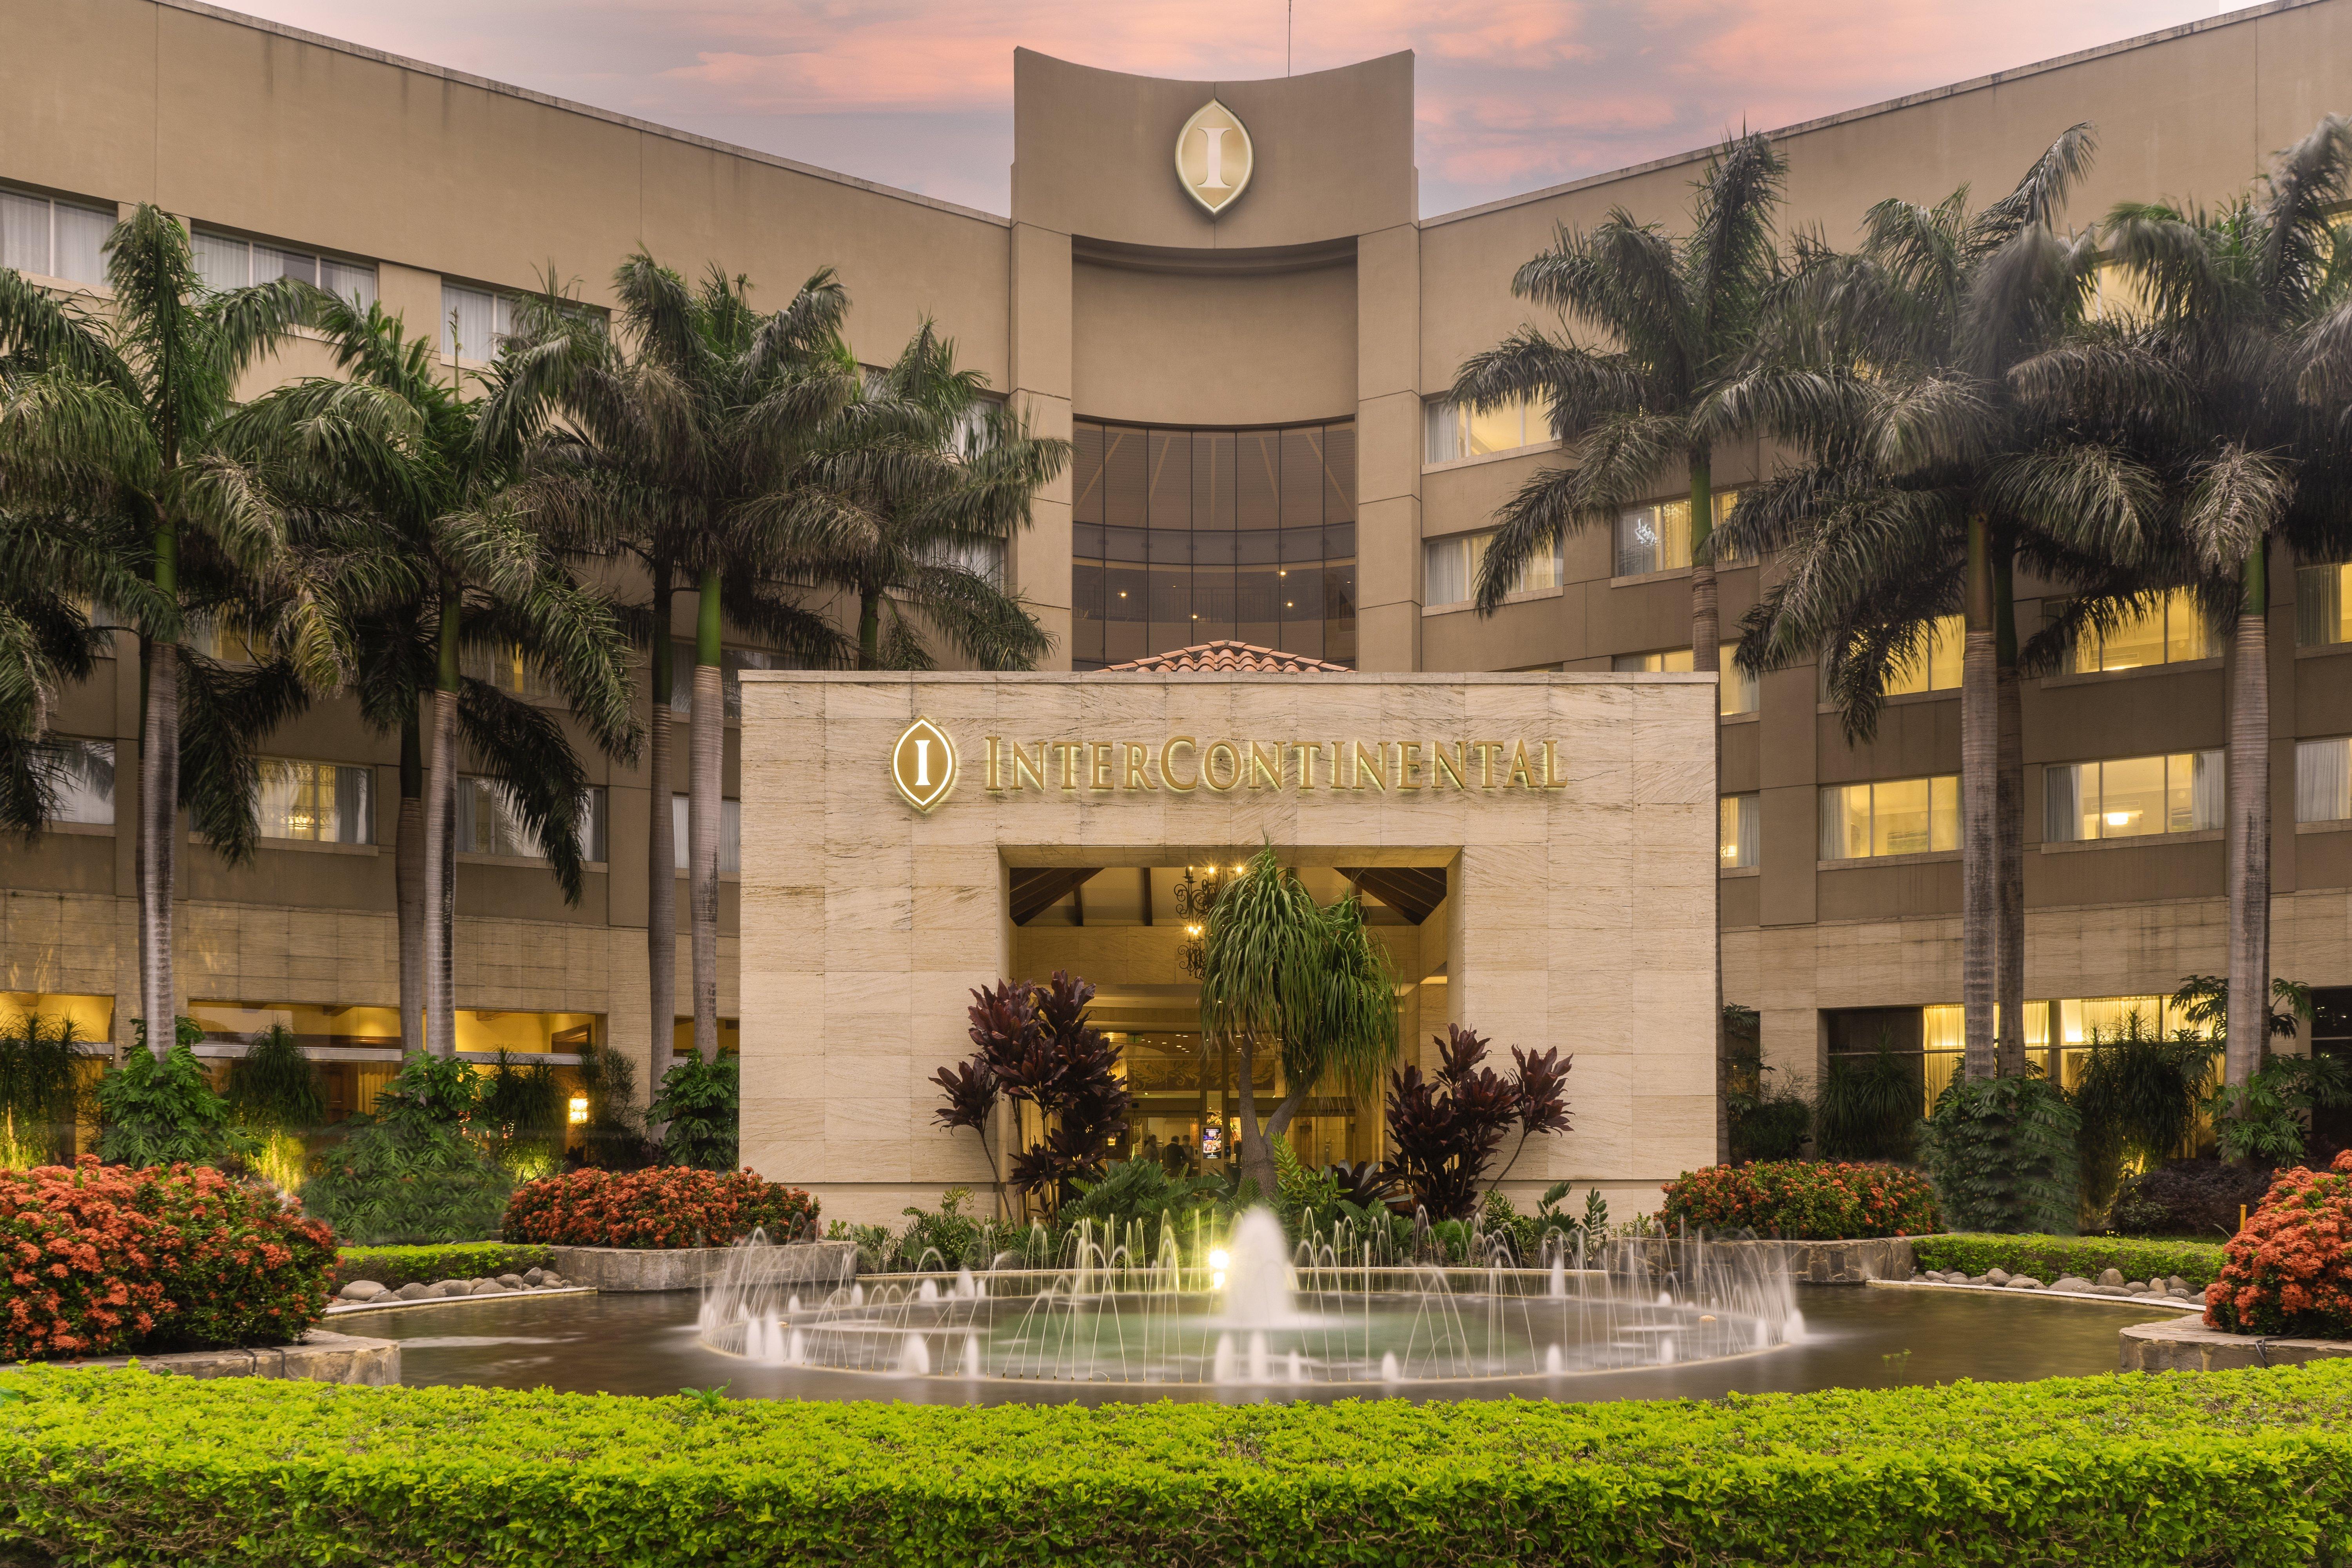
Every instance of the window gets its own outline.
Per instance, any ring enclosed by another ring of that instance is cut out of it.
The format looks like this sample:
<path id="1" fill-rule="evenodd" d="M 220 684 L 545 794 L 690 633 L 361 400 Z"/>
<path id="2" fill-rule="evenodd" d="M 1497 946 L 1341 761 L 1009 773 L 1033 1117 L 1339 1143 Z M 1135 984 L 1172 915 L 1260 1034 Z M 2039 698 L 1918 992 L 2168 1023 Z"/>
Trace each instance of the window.
<path id="1" fill-rule="evenodd" d="M 521 821 L 509 788 L 497 780 L 467 775 L 458 780 L 457 847 L 461 852 L 503 857 L 546 859 L 541 839 Z M 581 814 L 581 858 L 593 864 L 607 859 L 607 798 L 604 787 L 590 785 L 583 794 Z"/>
<path id="2" fill-rule="evenodd" d="M 347 766 L 318 762 L 266 758 L 259 764 L 258 816 L 261 837 L 285 840 L 362 845 L 374 844 L 373 770 L 366 766 Z"/>
<path id="3" fill-rule="evenodd" d="M 88 284 L 103 283 L 105 276 L 103 247 L 118 219 L 112 207 L 79 205 L 15 189 L 0 188 L 0 265 L 25 274 Z"/>
<path id="4" fill-rule="evenodd" d="M 1958 783 L 1957 774 L 1826 787 L 1821 788 L 1821 859 L 1842 860 L 1956 850 L 1958 838 Z"/>
<path id="5" fill-rule="evenodd" d="M 2352 820 L 2352 738 L 2299 742 L 2296 752 L 2296 820 L 2305 824 Z"/>
<path id="6" fill-rule="evenodd" d="M 2048 766 L 2045 770 L 2045 840 L 2057 842 L 2091 841 L 2221 828 L 2222 825 L 2223 753 L 2218 750 Z"/>
<path id="7" fill-rule="evenodd" d="M 1634 576 L 1691 566 L 1690 503 L 1686 498 L 1658 502 L 1622 513 L 1616 526 L 1616 576 Z M 1711 527 L 1720 528 L 1737 510 L 1740 491 L 1730 489 L 1715 492 L 1712 498 L 1714 516 Z M 1737 564 L 1738 555 L 1719 549 L 1716 557 L 1717 565 Z"/>
<path id="8" fill-rule="evenodd" d="M 1931 630 L 1926 656 L 1914 658 L 1890 675 L 1885 689 L 1888 696 L 1957 689 L 1960 685 L 1965 640 L 1964 617 L 1955 615 L 1938 618 Z"/>
<path id="9" fill-rule="evenodd" d="M 1760 684 L 1754 675 L 1738 668 L 1736 659 L 1737 643 L 1726 642 L 1719 647 L 1719 713 L 1727 716 L 1758 711 Z M 1658 652 L 1613 656 L 1612 668 L 1615 672 L 1687 673 L 1694 671 L 1694 659 L 1689 648 Z"/>
<path id="10" fill-rule="evenodd" d="M 483 680 L 503 692 L 528 700 L 558 699 L 562 694 L 535 659 L 527 655 L 520 645 L 506 644 L 495 648 L 471 646 L 463 650 L 461 663 L 464 675 Z"/>
<path id="11" fill-rule="evenodd" d="M 982 534 L 942 538 L 933 541 L 927 552 L 929 559 L 942 565 L 962 568 L 1002 588 L 1005 581 L 1006 542 L 1002 539 Z"/>
<path id="12" fill-rule="evenodd" d="M 741 714 L 740 672 L 745 669 L 787 669 L 803 668 L 799 661 L 787 655 L 761 649 L 722 648 L 720 662 L 723 715 L 726 721 L 740 721 Z M 673 713 L 690 715 L 697 650 L 693 642 L 672 641 L 672 684 L 669 705 Z"/>
<path id="13" fill-rule="evenodd" d="M 2188 592 L 2176 590 L 2163 595 L 2154 606 L 2133 614 L 2105 637 L 2086 634 L 2070 649 L 2068 669 L 2073 673 L 2095 673 L 2216 658 L 2220 649 L 2204 616 Z"/>
<path id="14" fill-rule="evenodd" d="M 2352 563 L 2307 566 L 2297 569 L 2295 584 L 2296 641 L 2299 647 L 2325 647 L 2352 642 Z"/>
<path id="15" fill-rule="evenodd" d="M 1722 796 L 1719 800 L 1719 868 L 1728 869 L 1757 867 L 1760 824 L 1759 795 L 1753 793 Z"/>
<path id="16" fill-rule="evenodd" d="M 397 1006 L 307 1004 L 278 1001 L 191 1000 L 188 1013 L 214 1044 L 245 1045 L 272 1027 L 285 1026 L 307 1050 L 383 1051 L 396 1056 L 401 1047 L 401 1023 Z M 455 1048 L 458 1053 L 573 1053 L 602 1037 L 602 1015 L 463 1008 L 456 1013 Z M 367 1110 L 394 1069 L 387 1064 L 382 1078 L 345 1102 L 344 1110 Z"/>
<path id="17" fill-rule="evenodd" d="M 0 992 L 0 1030 L 17 1031 L 27 1018 L 37 1018 L 51 1029 L 69 1025 L 74 1040 L 102 1045 L 110 1039 L 113 1024 L 113 997 L 106 994 L 12 992 Z"/>
<path id="18" fill-rule="evenodd" d="M 1467 604 L 1475 599 L 1479 572 L 1496 532 L 1486 531 L 1427 541 L 1424 544 L 1426 602 L 1431 607 Z M 1561 542 L 1556 540 L 1550 552 L 1539 552 L 1523 565 L 1509 592 L 1520 594 L 1560 586 L 1564 580 L 1564 555 Z"/>
<path id="19" fill-rule="evenodd" d="M 115 743 L 111 741 L 52 736 L 37 749 L 35 767 L 47 775 L 56 791 L 56 808 L 50 822 L 111 826 L 115 820 Z"/>
<path id="20" fill-rule="evenodd" d="M 721 803 L 719 863 L 720 875 L 736 875 L 740 873 L 740 800 L 724 798 Z M 688 837 L 689 797 L 678 793 L 672 797 L 672 831 L 675 868 L 679 873 L 690 870 Z"/>
<path id="21" fill-rule="evenodd" d="M 445 357 L 484 363 L 495 357 L 503 341 L 515 331 L 519 298 L 510 294 L 444 283 L 442 290 L 442 351 Z"/>
<path id="22" fill-rule="evenodd" d="M 224 291 L 293 277 L 364 307 L 376 301 L 377 278 L 374 265 L 273 246 L 198 228 L 193 235 L 194 258 L 198 271 L 207 288 Z"/>
<path id="23" fill-rule="evenodd" d="M 1426 403 L 1426 461 L 1434 464 L 1515 450 L 1553 439 L 1541 407 L 1518 398 L 1485 412 L 1476 412 L 1465 405 L 1443 397 Z"/>
<path id="24" fill-rule="evenodd" d="M 1350 666 L 1356 658 L 1355 427 L 1346 420 L 1275 429 L 1156 429 L 1081 421 L 1075 426 L 1072 668 L 1084 671 L 1212 640 L 1233 639 Z"/>

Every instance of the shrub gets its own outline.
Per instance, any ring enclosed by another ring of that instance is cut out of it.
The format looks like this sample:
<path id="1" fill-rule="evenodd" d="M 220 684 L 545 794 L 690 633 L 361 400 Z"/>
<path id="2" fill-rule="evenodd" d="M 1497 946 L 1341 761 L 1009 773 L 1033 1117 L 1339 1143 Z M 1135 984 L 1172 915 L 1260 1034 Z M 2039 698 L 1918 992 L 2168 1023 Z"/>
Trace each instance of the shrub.
<path id="1" fill-rule="evenodd" d="M 480 1086 L 472 1121 L 502 1170 L 519 1181 L 552 1174 L 562 1168 L 567 1125 L 567 1096 L 553 1068 L 544 1062 L 519 1063 L 501 1047 L 490 1076 Z"/>
<path id="2" fill-rule="evenodd" d="M 2352 1152 L 2346 1152 L 2326 1173 L 2299 1169 L 2280 1173 L 2262 1205 L 2227 1246 L 2220 1289 L 2209 1299 L 2206 1321 L 2227 1331 L 2342 1339 L 2352 1336 Z"/>
<path id="3" fill-rule="evenodd" d="M 1817 1089 L 1813 1115 L 1816 1152 L 1825 1159 L 1870 1162 L 1907 1162 L 1913 1159 L 1919 1130 L 1923 1087 L 1919 1058 L 1895 1050 L 1891 1037 L 1883 1036 L 1876 1050 L 1867 1057 L 1832 1056 Z"/>
<path id="4" fill-rule="evenodd" d="M 75 1026 L 69 1017 L 47 1021 L 30 1012 L 16 1016 L 0 1035 L 0 1167 L 23 1168 L 71 1158 L 77 1113 L 77 1062 Z"/>
<path id="5" fill-rule="evenodd" d="M 383 1563 L 691 1564 L 1013 1563 L 1047 1565 L 1183 1562 L 1452 1568 L 1502 1563 L 2068 1563 L 2144 1568 L 2195 1563 L 2273 1568 L 2334 1559 L 2352 1517 L 2352 1363 L 2302 1367 L 1671 1401 L 995 1405 L 614 1397 L 460 1387 L 371 1388 L 247 1379 L 194 1381 L 57 1369 L 0 1374 L 1 1547 L 80 1563 L 293 1564 Z"/>
<path id="6" fill-rule="evenodd" d="M 2272 1172 L 2206 1159 L 2176 1162 L 2126 1179 L 2118 1190 L 2109 1217 L 2110 1227 L 2128 1234 L 2230 1237 L 2239 1229 L 2242 1208 L 2249 1214 L 2260 1205 L 2272 1182 Z"/>
<path id="7" fill-rule="evenodd" d="M 1921 1136 L 1921 1155 L 1937 1191 L 1946 1223 L 1959 1230 L 2069 1233 L 2078 1228 L 2078 1115 L 2058 1089 L 2042 1079 L 2027 1078 L 1977 1079 L 1956 1078 L 1940 1096 Z"/>
<path id="8" fill-rule="evenodd" d="M 2208 1102 L 2221 1152 L 2225 1158 L 2277 1166 L 2303 1161 L 2314 1107 L 2338 1107 L 2352 1101 L 2352 1068 L 2337 1058 L 2273 1056 L 2244 1084 L 2221 1087 Z"/>
<path id="9" fill-rule="evenodd" d="M 2219 1043 L 2181 1031 L 2169 1040 L 2145 1024 L 2137 1010 L 2126 1016 L 2120 1030 L 2110 1036 L 2095 1029 L 2079 1077 L 2068 1097 L 2078 1113 L 2083 1218 L 2094 1224 L 2109 1212 L 2126 1163 L 2150 1166 L 2176 1154 L 2190 1139 Z"/>
<path id="10" fill-rule="evenodd" d="M 1556 1048 L 1537 1056 L 1513 1047 L 1514 1073 L 1507 1079 L 1483 1066 L 1489 1042 L 1474 1030 L 1450 1024 L 1445 1037 L 1435 1037 L 1441 1064 L 1433 1076 L 1424 1079 L 1418 1066 L 1408 1065 L 1391 1074 L 1384 1107 L 1391 1150 L 1387 1171 L 1433 1219 L 1466 1220 L 1477 1214 L 1486 1171 L 1501 1142 L 1514 1126 L 1520 1130 L 1519 1150 L 1535 1134 L 1569 1131 L 1570 1119 L 1562 1090 L 1570 1064 L 1558 1061 Z"/>
<path id="11" fill-rule="evenodd" d="M 1129 1226 L 1141 1227 L 1147 1258 L 1158 1246 L 1161 1216 L 1165 1215 L 1183 1231 L 1193 1208 L 1213 1204 L 1223 1188 L 1218 1177 L 1171 1175 L 1156 1160 L 1139 1159 L 1110 1164 L 1101 1180 L 1076 1183 L 1078 1195 L 1064 1206 L 1059 1218 L 1066 1226 L 1084 1219 L 1122 1239 Z M 1286 1151 L 1287 1140 L 1276 1140 L 1277 1152 Z"/>
<path id="12" fill-rule="evenodd" d="M 161 1063 L 142 1044 L 100 1079 L 96 1091 L 101 1126 L 100 1156 L 108 1162 L 140 1166 L 228 1163 L 239 1166 L 259 1152 L 259 1142 L 233 1123 L 227 1102 L 212 1089 L 208 1073 L 194 1058 L 187 1035 L 195 1033 L 194 1024 L 183 1019 L 182 1037 Z"/>
<path id="13" fill-rule="evenodd" d="M 1924 1177 L 1904 1167 L 1816 1162 L 1767 1162 L 1740 1166 L 1714 1166 L 1685 1174 L 1667 1185 L 1660 1219 L 1670 1228 L 1682 1224 L 1715 1231 L 1748 1230 L 1794 1240 L 1916 1236 L 1939 1227 L 1935 1191 Z"/>
<path id="14" fill-rule="evenodd" d="M 646 1118 L 650 1123 L 664 1124 L 664 1154 L 668 1163 L 704 1170 L 729 1171 L 738 1167 L 740 1091 L 738 1063 L 728 1057 L 707 1066 L 697 1057 L 678 1061 L 665 1077 Z"/>
<path id="15" fill-rule="evenodd" d="M 619 1174 L 587 1169 L 528 1184 L 515 1191 L 506 1209 L 503 1235 L 508 1241 L 610 1247 L 684 1247 L 729 1245 L 761 1228 L 776 1242 L 814 1234 L 819 1203 L 804 1191 L 765 1181 L 751 1172 L 712 1173 L 680 1167 L 664 1167 Z"/>
<path id="16" fill-rule="evenodd" d="M 326 1123 L 327 1103 L 321 1069 L 305 1056 L 293 1031 L 279 1024 L 256 1037 L 242 1056 L 228 1062 L 225 1098 L 232 1120 L 258 1142 L 254 1166 L 267 1179 L 289 1192 L 300 1189 L 307 1152 L 303 1136 Z"/>
<path id="17" fill-rule="evenodd" d="M 634 1100 L 634 1065 L 628 1057 L 608 1047 L 600 1047 L 592 1041 L 582 1046 L 578 1073 L 581 1095 L 588 1101 L 588 1120 L 578 1131 L 578 1142 L 567 1151 L 566 1161 L 583 1167 L 612 1171 L 637 1171 L 660 1163 L 662 1149 L 646 1136 Z"/>
<path id="18" fill-rule="evenodd" d="M 319 1154 L 304 1195 L 308 1205 L 348 1240 L 361 1245 L 439 1243 L 477 1240 L 495 1234 L 513 1181 L 467 1125 L 479 1096 L 479 1078 L 466 1062 L 419 1054 L 408 1058 L 400 1073 L 377 1098 L 373 1115 L 352 1117 L 340 1138 Z"/>
<path id="19" fill-rule="evenodd" d="M 339 1250 L 329 1288 L 336 1291 L 357 1280 L 369 1279 L 394 1289 L 409 1283 L 432 1283 L 453 1278 L 472 1279 L 551 1267 L 551 1252 L 544 1246 L 480 1242 L 433 1246 L 344 1247 Z"/>
<path id="20" fill-rule="evenodd" d="M 75 1164 L 0 1173 L 0 1247 L 6 1248 L 7 1279 L 0 1287 L 0 1360 L 282 1343 L 298 1338 L 321 1315 L 335 1248 L 328 1227 L 282 1205 L 272 1192 L 242 1186 L 205 1166 L 137 1169 L 106 1166 L 86 1154 Z"/>
<path id="21" fill-rule="evenodd" d="M 1087 1021 L 1095 986 L 1059 970 L 1047 984 L 1005 982 L 971 992 L 968 1035 L 976 1048 L 969 1061 L 937 1075 L 950 1100 L 934 1117 L 950 1128 L 966 1124 L 974 1109 L 1001 1097 L 1034 1106 L 1047 1132 L 1010 1162 L 1011 1183 L 1023 1193 L 1044 1194 L 1049 1207 L 1056 1207 L 1075 1192 L 1076 1182 L 1098 1180 L 1105 1171 L 1105 1147 L 1126 1129 L 1130 1096 L 1119 1069 L 1120 1047 Z"/>
<path id="22" fill-rule="evenodd" d="M 1913 1241 L 1914 1257 L 1921 1269 L 1958 1270 L 1972 1276 L 1998 1268 L 2050 1282 L 2069 1274 L 2093 1279 L 2111 1267 L 2131 1279 L 2181 1278 L 2199 1288 L 2219 1278 L 2225 1259 L 2220 1244 L 2188 1241 L 2152 1241 L 2128 1237 L 1955 1233 L 1917 1238 Z"/>

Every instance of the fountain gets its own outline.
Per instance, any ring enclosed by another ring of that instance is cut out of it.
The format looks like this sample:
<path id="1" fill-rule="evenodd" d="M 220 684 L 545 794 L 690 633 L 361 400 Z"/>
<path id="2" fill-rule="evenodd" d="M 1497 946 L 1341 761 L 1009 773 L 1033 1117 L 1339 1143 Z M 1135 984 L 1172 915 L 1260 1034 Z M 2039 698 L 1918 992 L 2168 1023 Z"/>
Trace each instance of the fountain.
<path id="1" fill-rule="evenodd" d="M 1651 1235 L 1591 1241 L 1552 1235 L 1530 1268 L 1474 1234 L 1472 1265 L 1385 1258 L 1345 1226 L 1291 1244 L 1270 1210 L 1243 1214 L 1222 1246 L 1181 1247 L 1170 1219 L 1113 1236 L 1080 1226 L 1050 1268 L 1009 1251 L 979 1268 L 926 1255 L 918 1272 L 785 1290 L 782 1253 L 760 1236 L 738 1248 L 703 1301 L 697 1330 L 704 1346 L 757 1363 L 940 1380 L 992 1379 L 1089 1384 L 1260 1388 L 1357 1383 L 1371 1385 L 1565 1375 L 1679 1365 L 1773 1350 L 1802 1337 L 1782 1249 L 1768 1243 Z"/>

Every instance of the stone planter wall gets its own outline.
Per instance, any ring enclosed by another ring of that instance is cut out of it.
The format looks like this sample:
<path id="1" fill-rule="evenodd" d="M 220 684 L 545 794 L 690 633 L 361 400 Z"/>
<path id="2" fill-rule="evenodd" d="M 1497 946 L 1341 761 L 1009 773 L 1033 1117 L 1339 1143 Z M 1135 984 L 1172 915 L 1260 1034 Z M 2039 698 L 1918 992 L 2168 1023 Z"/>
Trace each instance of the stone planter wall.
<path id="1" fill-rule="evenodd" d="M 2119 1331 L 2119 1362 L 2121 1371 L 2207 1371 L 2298 1364 L 2352 1356 L 2352 1342 L 2232 1334 L 2207 1327 L 2200 1313 L 2176 1319 L 2128 1326 Z"/>
<path id="2" fill-rule="evenodd" d="M 119 1369 L 133 1364 L 149 1372 L 199 1378 L 250 1376 L 387 1387 L 400 1383 L 400 1348 L 397 1341 L 357 1337 L 314 1329 L 299 1343 L 273 1347 L 178 1352 L 136 1357 L 111 1357 L 58 1363 L 79 1368 Z"/>
<path id="3" fill-rule="evenodd" d="M 1911 1238 L 1887 1237 L 1813 1241 L 1719 1241 L 1713 1244 L 1717 1248 L 1776 1247 L 1785 1255 L 1791 1278 L 1798 1282 L 1822 1285 L 1863 1285 L 1874 1280 L 1911 1279 L 1916 1266 Z"/>
<path id="4" fill-rule="evenodd" d="M 554 1270 L 568 1282 L 618 1293 L 701 1289 L 719 1282 L 734 1247 L 662 1249 L 606 1248 L 557 1246 L 551 1248 Z M 857 1272 L 855 1243 L 820 1241 L 770 1248 L 777 1280 L 789 1283 L 833 1285 L 848 1282 Z"/>

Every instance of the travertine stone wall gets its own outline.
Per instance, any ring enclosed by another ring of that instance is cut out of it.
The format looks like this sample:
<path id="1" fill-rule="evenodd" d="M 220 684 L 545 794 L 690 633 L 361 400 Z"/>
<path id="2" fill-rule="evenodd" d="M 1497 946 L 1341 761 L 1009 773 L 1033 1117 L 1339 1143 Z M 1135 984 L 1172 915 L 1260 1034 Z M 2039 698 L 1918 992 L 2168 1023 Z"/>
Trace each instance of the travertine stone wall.
<path id="1" fill-rule="evenodd" d="M 1658 1183 L 1714 1158 L 1716 717 L 1707 677 L 1588 675 L 862 675 L 747 671 L 743 689 L 742 1153 L 749 1165 L 820 1194 L 829 1218 L 892 1221 L 908 1202 L 935 1203 L 943 1185 L 991 1181 L 977 1139 L 935 1127 L 933 1071 L 963 1056 L 966 992 L 1003 976 L 1013 954 L 1005 902 L 1013 866 L 1176 864 L 1270 840 L 1297 864 L 1443 864 L 1454 879 L 1444 925 L 1446 985 L 1429 987 L 1417 1021 L 1422 1033 L 1465 1020 L 1502 1043 L 1572 1053 L 1573 1133 L 1530 1147 L 1509 1184 L 1529 1192 L 1562 1176 L 1601 1186 L 1615 1205 L 1654 1207 Z M 1450 739 L 1556 741 L 1561 787 L 1366 790 L 1286 787 L 1182 792 L 1063 788 L 991 794 L 984 786 L 984 736 L 1024 741 L 1138 741 L 1158 749 L 1170 735 L 1254 741 Z M 957 745 L 956 789 L 928 816 L 898 798 L 887 771 L 894 742 L 918 715 L 931 719 Z"/>

